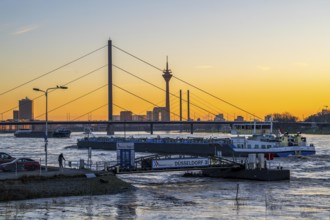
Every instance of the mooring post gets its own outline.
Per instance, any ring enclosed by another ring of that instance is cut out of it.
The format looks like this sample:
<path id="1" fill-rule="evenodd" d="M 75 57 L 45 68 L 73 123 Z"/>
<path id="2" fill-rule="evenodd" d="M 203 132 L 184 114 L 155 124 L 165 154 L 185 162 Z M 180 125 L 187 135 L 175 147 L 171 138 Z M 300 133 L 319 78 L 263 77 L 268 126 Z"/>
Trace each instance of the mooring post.
<path id="1" fill-rule="evenodd" d="M 238 196 L 239 188 L 239 184 L 237 184 L 236 198 L 236 202 L 238 200 Z"/>
<path id="2" fill-rule="evenodd" d="M 150 133 L 152 136 L 153 132 L 153 123 L 150 123 Z"/>

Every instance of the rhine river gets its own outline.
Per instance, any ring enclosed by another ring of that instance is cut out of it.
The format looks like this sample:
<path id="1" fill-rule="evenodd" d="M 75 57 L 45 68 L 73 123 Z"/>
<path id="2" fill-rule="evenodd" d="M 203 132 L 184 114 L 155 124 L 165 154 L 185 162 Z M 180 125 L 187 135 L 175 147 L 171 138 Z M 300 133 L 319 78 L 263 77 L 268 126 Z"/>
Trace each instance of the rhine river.
<path id="1" fill-rule="evenodd" d="M 0 219 L 77 219 L 81 220 L 118 219 L 277 219 L 330 219 L 330 136 L 322 135 L 306 135 L 308 143 L 313 143 L 316 147 L 317 155 L 301 158 L 292 157 L 288 158 L 276 158 L 272 163 L 276 166 L 280 165 L 291 170 L 291 181 L 265 182 L 242 180 L 231 180 L 211 178 L 192 178 L 182 177 L 183 172 L 124 175 L 117 175 L 122 179 L 133 184 L 136 188 L 135 191 L 113 195 L 48 198 L 0 203 Z M 37 160 L 44 160 L 44 144 L 43 139 L 16 138 L 11 134 L 0 134 L 0 152 L 6 152 L 15 157 L 30 157 Z M 70 139 L 49 139 L 48 152 L 48 164 L 57 166 L 57 155 L 62 152 L 67 160 L 76 161 L 80 159 L 87 159 L 88 155 L 87 150 L 79 150 L 75 148 L 65 148 L 76 144 L 76 140 L 83 137 L 83 133 L 73 133 Z M 92 150 L 92 161 L 116 161 L 116 152 L 100 150 Z M 196 137 L 227 136 L 222 134 L 195 134 Z M 169 134 L 164 136 L 180 137 L 192 135 Z M 237 184 L 239 184 L 238 200 L 236 200 L 236 192 Z M 136 157 L 142 154 L 136 153 Z"/>

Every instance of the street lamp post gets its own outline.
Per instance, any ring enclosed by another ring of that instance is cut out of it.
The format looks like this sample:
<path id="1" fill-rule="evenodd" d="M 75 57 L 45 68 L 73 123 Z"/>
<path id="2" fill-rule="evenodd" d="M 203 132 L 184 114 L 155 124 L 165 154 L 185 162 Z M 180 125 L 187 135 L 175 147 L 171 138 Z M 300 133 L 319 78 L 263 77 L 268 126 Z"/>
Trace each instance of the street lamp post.
<path id="1" fill-rule="evenodd" d="M 46 90 L 42 90 L 38 88 L 33 88 L 34 92 L 35 91 L 43 92 L 44 93 L 46 98 L 46 102 L 45 123 L 45 169 L 46 173 L 48 171 L 47 164 L 48 152 L 47 148 L 48 144 L 48 92 L 51 90 L 62 89 L 66 89 L 69 87 L 63 86 L 58 86 L 54 87 L 48 88 Z"/>

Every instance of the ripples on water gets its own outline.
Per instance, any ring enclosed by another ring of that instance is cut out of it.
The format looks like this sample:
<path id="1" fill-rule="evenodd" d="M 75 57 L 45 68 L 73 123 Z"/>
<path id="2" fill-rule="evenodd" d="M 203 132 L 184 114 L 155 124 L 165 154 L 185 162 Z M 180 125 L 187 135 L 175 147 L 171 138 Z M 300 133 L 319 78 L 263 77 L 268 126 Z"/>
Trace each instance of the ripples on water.
<path id="1" fill-rule="evenodd" d="M 0 219 L 114 219 L 206 219 L 330 219 L 330 136 L 314 135 L 307 135 L 308 143 L 314 143 L 317 149 L 317 154 L 313 156 L 300 158 L 276 158 L 273 162 L 274 166 L 280 165 L 291 170 L 291 181 L 264 182 L 241 180 L 231 180 L 207 178 L 183 178 L 181 172 L 148 174 L 120 175 L 121 179 L 130 182 L 136 186 L 136 191 L 113 195 L 51 198 L 0 203 Z M 44 144 L 42 139 L 33 139 L 15 138 L 10 134 L 0 135 L 0 151 L 5 151 L 17 157 L 26 156 L 39 160 L 44 160 Z M 74 133 L 70 139 L 49 139 L 48 160 L 50 165 L 57 165 L 57 155 L 62 151 L 67 160 L 87 159 L 87 150 L 80 150 L 65 147 L 76 144 L 77 138 L 81 138 L 82 134 Z M 99 150 L 93 150 L 93 161 L 115 160 L 116 156 L 115 152 Z M 239 186 L 238 200 L 236 200 L 237 183 Z M 211 136 L 208 134 L 198 134 L 198 136 Z"/>

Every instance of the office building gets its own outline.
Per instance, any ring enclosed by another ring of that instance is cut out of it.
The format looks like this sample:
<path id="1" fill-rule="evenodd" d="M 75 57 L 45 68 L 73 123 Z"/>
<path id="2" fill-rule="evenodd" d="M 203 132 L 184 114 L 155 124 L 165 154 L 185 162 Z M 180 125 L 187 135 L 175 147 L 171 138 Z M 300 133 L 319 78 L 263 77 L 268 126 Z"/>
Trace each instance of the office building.
<path id="1" fill-rule="evenodd" d="M 33 105 L 33 101 L 26 97 L 25 99 L 19 100 L 19 113 L 18 111 L 19 120 L 33 120 L 34 116 Z"/>

